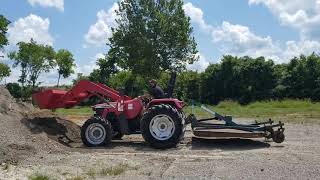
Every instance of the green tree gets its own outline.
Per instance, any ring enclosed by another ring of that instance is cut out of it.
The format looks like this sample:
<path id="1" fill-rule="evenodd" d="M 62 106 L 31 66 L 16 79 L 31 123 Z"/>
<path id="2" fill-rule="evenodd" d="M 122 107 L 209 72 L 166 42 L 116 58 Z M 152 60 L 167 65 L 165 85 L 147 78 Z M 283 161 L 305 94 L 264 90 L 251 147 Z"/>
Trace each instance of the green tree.
<path id="1" fill-rule="evenodd" d="M 14 98 L 22 98 L 22 90 L 19 84 L 17 83 L 8 83 L 7 82 L 6 87 L 10 93 Z"/>
<path id="2" fill-rule="evenodd" d="M 9 66 L 5 64 L 1 63 L 0 64 L 0 81 L 4 80 L 2 79 L 11 75 L 10 74 L 11 71 Z"/>
<path id="3" fill-rule="evenodd" d="M 77 78 L 73 80 L 73 85 L 77 84 L 80 80 L 89 80 L 89 77 L 84 75 L 82 74 L 84 73 L 78 73 L 77 76 Z"/>
<path id="4" fill-rule="evenodd" d="M 127 71 L 121 71 L 111 76 L 108 81 L 107 84 L 113 88 L 119 89 L 120 88 L 124 88 L 126 83 L 132 75 L 132 73 Z"/>
<path id="5" fill-rule="evenodd" d="M 287 88 L 287 97 L 292 98 L 310 98 L 315 100 L 320 98 L 319 91 L 320 93 L 320 56 L 314 53 L 309 56 L 300 55 L 300 57 L 296 57 L 291 60 L 287 66 L 287 72 L 286 76 L 283 81 L 283 85 Z"/>
<path id="6" fill-rule="evenodd" d="M 10 23 L 10 21 L 6 19 L 3 15 L 0 15 L 0 51 L 2 51 L 4 47 L 4 46 L 8 45 L 8 41 L 6 37 L 7 29 L 8 31 L 8 26 Z M 9 66 L 3 63 L 0 63 L 0 80 L 1 82 L 3 78 L 10 76 L 10 73 L 11 71 Z M 0 57 L 1 59 L 1 55 Z"/>
<path id="7" fill-rule="evenodd" d="M 8 26 L 10 23 L 10 21 L 6 19 L 3 15 L 0 15 L 0 50 L 2 50 L 4 46 L 8 45 L 8 41 L 6 37 L 6 34 L 8 30 Z"/>
<path id="8" fill-rule="evenodd" d="M 147 85 L 145 81 L 142 77 L 138 75 L 134 75 L 132 72 L 128 71 L 121 71 L 111 76 L 110 77 L 107 82 L 107 85 L 113 88 L 118 89 L 124 90 L 124 92 L 125 94 L 130 96 L 135 97 L 139 95 L 143 94 L 143 90 L 147 90 Z"/>
<path id="9" fill-rule="evenodd" d="M 69 77 L 70 75 L 74 73 L 74 71 L 73 69 L 75 66 L 73 55 L 72 53 L 67 50 L 63 49 L 61 49 L 56 53 L 55 58 L 58 69 L 58 78 L 57 87 L 59 86 L 59 82 L 60 82 L 61 75 L 65 78 Z"/>
<path id="10" fill-rule="evenodd" d="M 93 82 L 100 82 L 100 70 L 99 69 L 95 69 L 89 74 L 88 79 Z"/>
<path id="11" fill-rule="evenodd" d="M 115 58 L 111 58 L 107 56 L 103 58 L 99 58 L 96 63 L 97 64 L 99 68 L 94 70 L 93 71 L 89 76 L 89 78 L 90 80 L 95 82 L 106 83 L 110 76 L 118 72 L 118 69 L 116 65 Z"/>
<path id="12" fill-rule="evenodd" d="M 282 99 L 286 97 L 287 93 L 287 86 L 284 85 L 284 80 L 287 75 L 287 64 L 285 63 L 281 64 L 276 64 L 274 67 L 274 72 L 276 77 L 277 83 L 276 87 L 274 88 L 272 93 L 274 97 L 274 98 L 278 99 Z"/>
<path id="13" fill-rule="evenodd" d="M 54 49 L 50 46 L 46 45 L 40 45 L 36 43 L 32 38 L 30 42 L 20 42 L 16 45 L 18 46 L 18 51 L 11 52 L 8 57 L 14 61 L 13 67 L 21 66 L 21 74 L 18 81 L 22 84 L 22 87 L 24 87 L 26 83 L 33 88 L 37 85 L 37 81 L 39 76 L 42 72 L 47 72 L 55 66 L 54 57 L 55 57 L 55 53 Z"/>
<path id="14" fill-rule="evenodd" d="M 275 70 L 273 61 L 269 60 L 265 60 L 265 58 L 261 57 L 256 58 L 244 57 L 224 56 L 219 64 L 213 64 L 209 66 L 201 76 L 200 89 L 201 99 L 206 103 L 217 103 L 222 100 L 229 99 L 236 100 L 243 104 L 258 100 L 263 100 L 272 98 L 274 89 L 277 85 L 278 79 Z"/>
<path id="15" fill-rule="evenodd" d="M 148 77 L 159 77 L 162 71 L 170 70 L 175 71 L 179 71 L 185 69 L 187 63 L 192 63 L 198 59 L 195 40 L 192 36 L 192 29 L 189 17 L 185 15 L 183 8 L 183 0 L 160 0 L 156 1 L 144 0 L 124 0 L 119 3 L 119 10 L 117 11 L 118 19 L 116 19 L 117 27 L 112 29 L 113 34 L 109 41 L 110 49 L 108 53 L 111 59 L 114 59 L 121 68 L 129 70 L 136 75 L 140 75 L 145 78 Z"/>
<path id="16" fill-rule="evenodd" d="M 221 64 L 210 64 L 206 69 L 200 76 L 200 99 L 202 103 L 215 104 L 224 99 L 223 95 L 222 97 L 223 92 L 223 88 L 221 88 L 221 86 L 223 82 L 220 78 Z"/>
<path id="17" fill-rule="evenodd" d="M 200 96 L 199 87 L 200 77 L 199 73 L 198 73 L 194 71 L 187 71 L 179 74 L 178 74 L 175 91 L 177 96 L 177 98 L 181 99 L 185 101 L 195 100 L 197 101 L 200 99 L 199 94 Z"/>

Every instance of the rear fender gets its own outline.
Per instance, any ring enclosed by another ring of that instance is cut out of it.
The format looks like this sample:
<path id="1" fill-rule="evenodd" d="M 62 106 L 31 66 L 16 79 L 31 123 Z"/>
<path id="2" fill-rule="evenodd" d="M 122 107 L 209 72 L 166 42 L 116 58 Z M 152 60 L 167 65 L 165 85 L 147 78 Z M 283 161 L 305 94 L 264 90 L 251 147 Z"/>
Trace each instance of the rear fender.
<path id="1" fill-rule="evenodd" d="M 185 105 L 185 103 L 184 102 L 177 99 L 169 98 L 166 98 L 162 99 L 152 99 L 148 105 L 147 108 L 148 108 L 154 105 L 163 104 L 168 104 L 174 107 L 178 110 L 181 110 Z"/>

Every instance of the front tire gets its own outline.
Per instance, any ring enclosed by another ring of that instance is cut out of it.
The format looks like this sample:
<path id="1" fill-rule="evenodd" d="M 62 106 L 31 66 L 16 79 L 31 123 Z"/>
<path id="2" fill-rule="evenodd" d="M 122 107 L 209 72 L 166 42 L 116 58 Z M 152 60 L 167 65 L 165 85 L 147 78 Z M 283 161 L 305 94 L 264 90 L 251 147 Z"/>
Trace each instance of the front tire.
<path id="1" fill-rule="evenodd" d="M 153 147 L 159 149 L 163 149 L 175 147 L 179 143 L 182 138 L 183 134 L 183 118 L 181 114 L 177 109 L 169 105 L 163 104 L 153 106 L 146 111 L 141 119 L 141 123 L 140 127 L 142 135 L 145 141 Z"/>
<path id="2" fill-rule="evenodd" d="M 105 121 L 99 117 L 91 117 L 91 118 L 87 120 L 81 128 L 81 138 L 84 144 L 89 147 L 103 146 L 104 145 L 109 144 L 112 138 L 112 129 L 111 125 L 109 121 Z"/>

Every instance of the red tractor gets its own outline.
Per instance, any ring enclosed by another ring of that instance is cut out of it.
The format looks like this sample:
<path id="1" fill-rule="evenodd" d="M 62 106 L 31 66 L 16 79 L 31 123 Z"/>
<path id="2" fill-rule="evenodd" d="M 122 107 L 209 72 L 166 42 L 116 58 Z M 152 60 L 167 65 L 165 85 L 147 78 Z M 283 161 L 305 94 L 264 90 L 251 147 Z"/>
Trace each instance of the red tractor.
<path id="1" fill-rule="evenodd" d="M 95 114 L 82 125 L 81 132 L 81 137 L 84 144 L 88 146 L 100 146 L 108 144 L 113 139 L 120 139 L 124 135 L 141 133 L 147 143 L 156 148 L 168 148 L 176 146 L 184 135 L 185 118 L 182 110 L 184 102 L 171 97 L 174 85 L 175 75 L 173 75 L 168 86 L 169 91 L 166 98 L 160 99 L 152 99 L 148 101 L 143 97 L 132 98 L 121 93 L 109 87 L 99 83 L 95 83 L 85 80 L 81 81 L 69 91 L 57 90 L 47 90 L 33 94 L 33 100 L 37 103 L 40 108 L 45 109 L 70 108 L 78 104 L 82 101 L 92 96 L 97 96 L 103 99 L 108 99 L 109 102 L 98 104 L 92 107 Z"/>
<path id="2" fill-rule="evenodd" d="M 203 106 L 200 107 L 213 117 L 202 119 L 197 119 L 195 115 L 191 114 L 186 118 L 182 110 L 185 103 L 172 97 L 173 88 L 175 83 L 176 76 L 173 72 L 167 89 L 167 98 L 146 100 L 142 97 L 132 98 L 103 84 L 95 83 L 85 80 L 81 81 L 69 91 L 57 90 L 47 90 L 33 94 L 32 97 L 39 107 L 43 109 L 71 108 L 88 98 L 92 96 L 97 96 L 104 100 L 108 100 L 106 103 L 98 104 L 92 107 L 95 114 L 84 123 L 81 129 L 81 135 L 83 143 L 88 146 L 100 146 L 108 144 L 113 139 L 120 139 L 124 135 L 141 133 L 145 141 L 155 148 L 170 148 L 176 146 L 183 137 L 186 124 L 191 124 L 192 131 L 195 136 L 207 138 L 209 137 L 230 138 L 261 138 L 272 139 L 277 143 L 281 143 L 285 140 L 284 131 L 284 123 L 280 122 L 276 124 L 270 119 L 265 122 L 256 122 L 252 124 L 239 124 L 233 121 L 231 116 L 223 116 Z"/>

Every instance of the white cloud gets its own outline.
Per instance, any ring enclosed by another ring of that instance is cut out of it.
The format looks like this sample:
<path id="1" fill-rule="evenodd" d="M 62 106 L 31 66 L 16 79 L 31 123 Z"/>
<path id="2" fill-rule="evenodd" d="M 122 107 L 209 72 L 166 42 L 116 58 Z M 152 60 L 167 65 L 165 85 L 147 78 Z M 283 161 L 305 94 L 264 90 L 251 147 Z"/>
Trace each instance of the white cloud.
<path id="1" fill-rule="evenodd" d="M 12 82 L 17 82 L 17 79 L 18 81 L 20 74 L 21 76 L 20 68 L 18 67 L 16 68 L 11 68 L 11 72 L 9 77 L 8 77 L 3 80 L 7 83 Z"/>
<path id="2" fill-rule="evenodd" d="M 302 54 L 308 55 L 309 54 L 320 51 L 320 42 L 311 38 L 320 35 L 320 23 L 320 19 L 318 20 L 318 16 L 308 12 L 315 11 L 316 7 L 320 15 L 320 0 L 319 0 L 317 7 L 310 0 L 306 2 L 299 0 L 284 0 L 280 1 L 272 0 L 249 0 L 249 4 L 257 4 L 262 3 L 271 8 L 272 6 L 272 12 L 276 14 L 280 12 L 288 12 L 286 13 L 282 13 L 282 24 L 286 23 L 299 28 L 305 25 L 309 26 L 305 28 L 301 28 L 301 41 L 289 41 L 281 45 L 280 42 L 274 42 L 270 36 L 260 36 L 251 31 L 249 27 L 224 21 L 220 26 L 213 26 L 205 22 L 203 11 L 199 8 L 190 3 L 185 4 L 184 7 L 186 14 L 191 17 L 193 23 L 201 29 L 204 30 L 209 31 L 212 36 L 213 43 L 218 47 L 221 53 L 242 56 L 248 55 L 254 57 L 264 56 L 274 60 L 279 63 L 283 62 L 287 62 L 293 57 Z M 304 11 L 300 9 L 308 9 L 308 11 Z M 206 62 L 203 58 L 201 62 Z M 201 68 L 196 65 L 194 67 Z"/>
<path id="3" fill-rule="evenodd" d="M 283 0 L 279 1 L 275 0 L 249 0 L 250 5 L 258 4 L 262 4 L 269 8 L 272 13 L 277 17 L 278 17 L 280 21 L 283 25 L 295 28 L 299 31 L 301 35 L 301 39 L 306 40 L 316 39 L 318 42 L 320 39 L 320 5 L 319 0 Z"/>
<path id="4" fill-rule="evenodd" d="M 199 8 L 194 6 L 192 3 L 189 2 L 185 4 L 184 3 L 183 8 L 187 16 L 188 15 L 190 17 L 192 22 L 197 24 L 205 31 L 211 31 L 209 30 L 213 27 L 212 26 L 207 24 L 203 18 L 203 11 Z"/>
<path id="5" fill-rule="evenodd" d="M 97 14 L 97 21 L 95 24 L 91 25 L 88 31 L 85 35 L 85 40 L 87 44 L 89 44 L 93 45 L 100 46 L 104 45 L 107 41 L 108 38 L 111 37 L 112 33 L 111 28 L 115 26 L 115 20 L 117 17 L 116 12 L 115 12 L 119 7 L 117 3 L 114 3 L 112 7 L 107 11 L 103 10 L 100 10 Z"/>
<path id="6" fill-rule="evenodd" d="M 233 55 L 242 56 L 248 55 L 254 57 L 264 56 L 269 59 L 272 59 L 278 63 L 287 62 L 292 58 L 301 54 L 309 55 L 314 52 L 319 52 L 320 48 L 320 43 L 316 41 L 306 40 L 297 42 L 295 41 L 287 41 L 284 48 L 278 43 L 274 43 L 271 37 L 262 37 L 255 34 L 251 31 L 248 27 L 240 25 L 235 25 L 228 22 L 223 22 L 221 26 L 217 27 L 212 33 L 214 42 L 221 47 L 220 52 Z"/>
<path id="7" fill-rule="evenodd" d="M 308 55 L 314 52 L 319 53 L 320 47 L 320 43 L 316 41 L 312 41 L 306 40 L 304 41 L 297 42 L 293 41 L 288 41 L 286 44 L 286 48 L 284 51 L 283 55 L 285 59 L 288 59 L 298 55 L 303 54 Z"/>
<path id="8" fill-rule="evenodd" d="M 29 3 L 33 6 L 38 5 L 44 7 L 53 7 L 59 9 L 60 11 L 64 11 L 64 0 L 28 0 Z"/>
<path id="9" fill-rule="evenodd" d="M 76 79 L 77 78 L 77 74 L 80 73 L 84 75 L 84 76 L 88 76 L 93 70 L 97 68 L 96 61 L 91 61 L 87 64 L 81 64 L 76 63 L 76 66 L 74 70 L 74 74 L 71 74 L 71 76 L 67 78 L 63 78 L 61 77 L 60 81 L 60 85 L 68 85 L 72 84 L 72 80 Z M 38 80 L 38 82 L 41 82 L 41 85 L 52 86 L 57 85 L 58 73 L 56 69 L 52 69 L 50 72 L 41 74 Z M 17 78 L 18 80 L 18 75 Z M 20 75 L 20 72 L 19 73 Z"/>
<path id="10" fill-rule="evenodd" d="M 44 44 L 53 45 L 54 40 L 50 34 L 49 31 L 50 22 L 48 18 L 43 19 L 39 16 L 32 14 L 29 15 L 29 16 L 22 18 L 19 19 L 12 24 L 12 26 L 9 26 L 8 33 L 8 38 L 11 45 L 14 45 L 21 41 L 25 42 L 29 42 L 32 37 L 37 43 Z"/>
<path id="11" fill-rule="evenodd" d="M 106 56 L 102 53 L 97 53 L 94 58 L 94 60 L 97 60 L 105 57 Z"/>
<path id="12" fill-rule="evenodd" d="M 196 62 L 192 64 L 188 64 L 187 67 L 187 69 L 195 71 L 203 72 L 207 67 L 210 63 L 207 59 L 206 57 L 199 53 L 196 55 L 199 56 L 199 60 Z"/>
<path id="13" fill-rule="evenodd" d="M 78 68 L 76 70 L 77 73 L 82 73 L 84 75 L 89 75 L 93 70 L 98 68 L 98 66 L 96 64 L 96 60 L 92 60 L 94 61 L 90 61 L 89 64 L 81 65 L 82 66 L 78 65 Z"/>
<path id="14" fill-rule="evenodd" d="M 281 53 L 280 48 L 275 45 L 270 37 L 261 37 L 251 32 L 249 28 L 245 26 L 239 25 L 235 25 L 228 22 L 223 22 L 221 26 L 216 27 L 212 32 L 213 41 L 218 45 L 220 44 L 220 51 L 225 54 L 229 54 L 241 56 L 249 55 L 254 57 L 263 56 L 277 60 L 281 59 L 277 56 Z"/>

